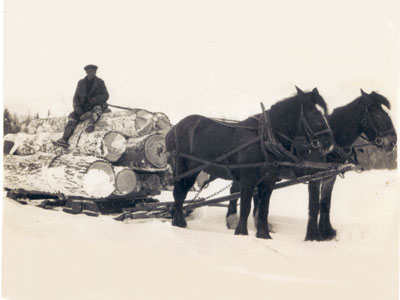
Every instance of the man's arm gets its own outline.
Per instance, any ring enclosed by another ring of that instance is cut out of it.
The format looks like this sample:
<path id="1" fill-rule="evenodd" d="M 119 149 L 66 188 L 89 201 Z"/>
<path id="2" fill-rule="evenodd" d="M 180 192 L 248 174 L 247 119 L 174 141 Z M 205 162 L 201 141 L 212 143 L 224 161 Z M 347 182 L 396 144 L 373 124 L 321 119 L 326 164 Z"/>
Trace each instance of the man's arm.
<path id="1" fill-rule="evenodd" d="M 100 79 L 100 82 L 94 97 L 96 99 L 96 103 L 101 104 L 105 104 L 109 98 L 109 94 L 107 89 L 103 80 Z"/>
<path id="2" fill-rule="evenodd" d="M 79 80 L 73 99 L 73 107 L 75 112 L 80 115 L 81 114 L 83 113 L 83 107 L 81 103 L 80 104 L 79 94 L 80 86 L 80 82 Z"/>

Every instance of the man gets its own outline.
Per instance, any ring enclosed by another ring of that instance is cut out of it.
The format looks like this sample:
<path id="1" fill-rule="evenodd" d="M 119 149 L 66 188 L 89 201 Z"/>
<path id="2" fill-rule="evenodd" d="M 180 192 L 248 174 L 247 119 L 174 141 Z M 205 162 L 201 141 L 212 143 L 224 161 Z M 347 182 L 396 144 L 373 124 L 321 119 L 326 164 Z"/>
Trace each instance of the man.
<path id="1" fill-rule="evenodd" d="M 78 123 L 87 119 L 90 119 L 85 132 L 94 132 L 94 125 L 98 120 L 103 112 L 107 109 L 107 102 L 109 95 L 106 87 L 104 81 L 96 76 L 97 69 L 98 67 L 94 65 L 88 65 L 83 68 L 86 72 L 87 76 L 79 81 L 74 95 L 73 104 L 74 111 L 68 116 L 68 122 L 64 130 L 64 133 L 62 138 L 54 142 L 55 145 L 67 148 L 69 147 L 68 140 L 72 135 Z"/>

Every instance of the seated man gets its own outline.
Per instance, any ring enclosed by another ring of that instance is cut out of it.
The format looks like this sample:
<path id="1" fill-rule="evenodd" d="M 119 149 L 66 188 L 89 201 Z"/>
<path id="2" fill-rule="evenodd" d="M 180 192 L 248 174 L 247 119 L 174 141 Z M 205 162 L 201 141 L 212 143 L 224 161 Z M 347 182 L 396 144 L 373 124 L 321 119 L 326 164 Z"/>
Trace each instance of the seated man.
<path id="1" fill-rule="evenodd" d="M 54 142 L 55 145 L 67 148 L 69 147 L 68 140 L 72 135 L 78 123 L 87 119 L 90 119 L 85 132 L 90 132 L 94 131 L 94 125 L 98 120 L 103 112 L 107 109 L 107 102 L 109 95 L 106 87 L 104 81 L 96 76 L 97 66 L 93 65 L 88 65 L 84 67 L 87 75 L 84 79 L 79 80 L 73 99 L 73 104 L 74 110 L 68 117 L 68 122 L 64 130 L 64 133 L 62 138 Z"/>

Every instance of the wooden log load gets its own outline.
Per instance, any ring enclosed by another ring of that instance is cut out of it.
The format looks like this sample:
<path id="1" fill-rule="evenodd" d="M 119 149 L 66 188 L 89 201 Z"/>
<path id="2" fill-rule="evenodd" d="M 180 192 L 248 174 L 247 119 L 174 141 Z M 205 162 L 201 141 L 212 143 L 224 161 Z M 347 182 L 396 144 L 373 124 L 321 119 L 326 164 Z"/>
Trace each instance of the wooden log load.
<path id="1" fill-rule="evenodd" d="M 21 132 L 27 133 L 30 134 L 36 134 L 42 132 L 55 133 L 59 132 L 63 132 L 64 129 L 68 121 L 68 117 L 54 117 L 52 118 L 44 118 L 31 120 L 29 123 L 25 122 L 21 124 Z"/>
<path id="2" fill-rule="evenodd" d="M 93 198 L 104 198 L 109 196 L 115 191 L 115 178 L 114 171 L 111 164 L 107 161 L 90 156 L 78 156 L 70 154 L 61 155 L 47 154 L 38 154 L 29 156 L 4 155 L 4 188 L 14 190 L 21 190 L 32 193 L 53 194 L 61 194 L 65 196 L 69 196 Z"/>
<path id="3" fill-rule="evenodd" d="M 90 133 L 82 132 L 77 131 L 69 140 L 70 145 L 69 149 L 76 153 L 80 155 L 97 156 L 95 157 L 103 158 L 111 162 L 117 162 L 126 151 L 127 143 L 125 136 L 118 132 L 112 131 L 95 131 Z"/>
<path id="4" fill-rule="evenodd" d="M 167 162 L 165 142 L 165 136 L 157 134 L 152 134 L 137 138 L 129 138 L 127 141 L 127 148 L 118 165 L 125 166 L 129 167 L 135 170 L 153 172 L 158 172 L 167 168 Z"/>
<path id="5" fill-rule="evenodd" d="M 117 131 L 129 137 L 136 137 L 148 134 L 153 131 L 156 131 L 165 135 L 172 126 L 167 116 L 161 112 L 152 113 L 146 110 L 140 109 L 133 109 L 128 111 L 121 111 L 106 113 L 102 114 L 96 125 L 95 131 Z M 49 132 L 54 133 L 63 131 L 68 120 L 68 117 L 57 117 L 59 118 L 38 119 L 34 119 L 27 124 L 23 124 L 21 131 L 25 133 L 34 134 L 42 132 Z M 76 131 L 80 131 L 86 127 L 89 120 L 87 120 L 79 124 Z"/>
<path id="6" fill-rule="evenodd" d="M 124 153 L 126 149 L 126 138 L 120 132 L 106 131 L 95 131 L 91 133 L 82 132 L 75 132 L 73 136 L 70 139 L 70 146 L 68 150 L 60 147 L 55 146 L 52 142 L 58 139 L 62 136 L 62 133 L 43 133 L 31 134 L 23 133 L 9 134 L 4 137 L 5 141 L 14 142 L 14 147 L 10 149 L 9 154 L 24 155 L 30 155 L 41 152 L 46 153 L 61 154 L 65 154 L 72 151 L 76 154 L 83 155 L 94 156 L 108 160 L 112 162 L 118 161 Z"/>
<path id="7" fill-rule="evenodd" d="M 13 134 L 7 134 L 4 138 L 4 142 L 13 142 L 13 147 L 6 154 L 25 155 L 30 155 L 41 152 L 45 153 L 60 154 L 65 154 L 69 152 L 67 149 L 60 148 L 53 145 L 52 141 L 56 140 L 62 137 L 62 133 L 56 133 L 46 132 L 35 134 L 29 134 L 20 132 Z"/>

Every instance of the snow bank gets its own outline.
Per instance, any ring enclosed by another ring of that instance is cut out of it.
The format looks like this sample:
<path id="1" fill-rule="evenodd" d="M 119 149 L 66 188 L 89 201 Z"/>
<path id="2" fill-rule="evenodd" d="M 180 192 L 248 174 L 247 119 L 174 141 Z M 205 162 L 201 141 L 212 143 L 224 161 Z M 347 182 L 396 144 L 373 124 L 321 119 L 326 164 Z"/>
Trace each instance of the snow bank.
<path id="1" fill-rule="evenodd" d="M 307 189 L 304 184 L 275 191 L 271 198 L 270 221 L 273 227 L 272 240 L 262 240 L 255 238 L 253 220 L 249 218 L 249 236 L 234 236 L 232 231 L 225 228 L 225 208 L 207 207 L 198 209 L 187 219 L 188 229 L 172 227 L 170 221 L 152 220 L 117 222 L 106 216 L 96 218 L 83 215 L 73 215 L 21 205 L 7 198 L 4 202 L 3 283 L 3 297 L 10 299 L 236 299 L 242 299 L 254 296 L 265 299 L 397 299 L 398 273 L 398 206 L 395 195 L 399 190 L 395 171 L 376 171 L 360 174 L 348 173 L 345 179 L 338 179 L 333 193 L 332 212 L 332 224 L 338 231 L 338 239 L 327 242 L 304 242 L 307 219 Z M 221 180 L 213 183 L 203 192 L 205 196 L 225 186 L 227 182 Z M 158 199 L 172 201 L 172 192 L 163 192 Z M 191 192 L 188 198 L 193 197 L 195 193 Z"/>

